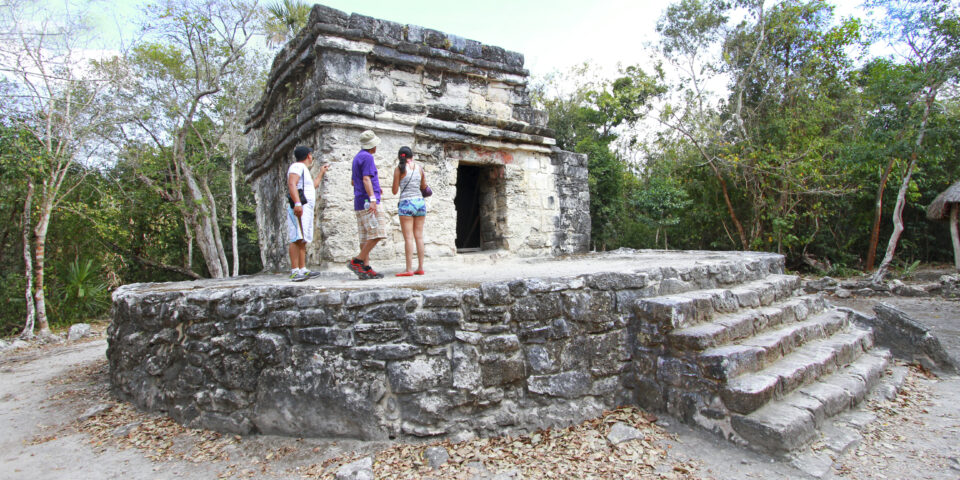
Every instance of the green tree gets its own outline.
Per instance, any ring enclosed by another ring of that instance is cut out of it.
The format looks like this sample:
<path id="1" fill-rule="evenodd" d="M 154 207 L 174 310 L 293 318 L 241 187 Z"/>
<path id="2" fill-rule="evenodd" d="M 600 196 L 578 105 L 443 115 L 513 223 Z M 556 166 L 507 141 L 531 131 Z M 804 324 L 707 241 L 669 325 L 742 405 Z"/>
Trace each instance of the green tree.
<path id="1" fill-rule="evenodd" d="M 0 38 L 0 58 L 10 82 L 5 90 L 4 105 L 8 112 L 12 112 L 19 129 L 33 136 L 36 142 L 33 150 L 20 156 L 29 163 L 22 171 L 28 185 L 22 225 L 24 244 L 31 246 L 33 259 L 25 258 L 25 277 L 33 279 L 27 281 L 27 314 L 23 335 L 32 336 L 36 325 L 42 336 L 49 333 L 45 287 L 48 231 L 55 212 L 62 199 L 82 183 L 85 175 L 73 175 L 75 171 L 85 172 L 81 164 L 92 162 L 103 154 L 106 145 L 96 140 L 106 121 L 103 99 L 111 79 L 92 72 L 81 50 L 89 45 L 94 32 L 84 21 L 84 14 L 71 15 L 46 9 L 42 4 L 19 0 L 12 0 L 0 5 L 0 22 L 7 30 Z M 31 231 L 31 215 L 37 215 Z"/>
<path id="2" fill-rule="evenodd" d="M 312 8 L 301 0 L 283 0 L 272 3 L 266 7 L 267 14 L 264 26 L 268 42 L 273 45 L 282 45 L 297 35 L 306 25 Z"/>
<path id="3" fill-rule="evenodd" d="M 709 168 L 716 180 L 728 215 L 736 233 L 740 248 L 748 248 L 748 240 L 728 184 L 728 166 L 722 154 L 722 147 L 730 143 L 730 124 L 723 121 L 722 107 L 707 86 L 716 81 L 723 68 L 723 61 L 711 55 L 727 33 L 729 2 L 714 0 L 683 0 L 668 7 L 656 26 L 661 36 L 660 53 L 677 77 L 673 82 L 658 115 L 659 122 L 668 129 L 658 139 L 661 148 L 675 152 L 690 150 L 694 157 L 669 155 L 663 157 L 680 161 L 684 158 L 699 158 L 696 162 Z M 672 149 L 671 145 L 687 144 L 690 149 L 683 147 Z"/>
<path id="4" fill-rule="evenodd" d="M 669 249 L 667 227 L 675 226 L 680 223 L 680 215 L 684 214 L 692 203 L 687 192 L 682 187 L 678 181 L 670 177 L 658 177 L 654 176 L 649 179 L 631 194 L 631 201 L 638 212 L 641 220 L 654 226 L 655 230 L 654 245 L 658 243 L 661 232 L 663 233 L 663 243 L 664 249 Z"/>
<path id="5" fill-rule="evenodd" d="M 871 3 L 882 8 L 887 12 L 887 19 L 882 26 L 892 41 L 908 47 L 906 62 L 918 74 L 919 83 L 914 103 L 923 109 L 919 116 L 909 162 L 903 175 L 892 219 L 894 227 L 883 260 L 872 277 L 875 282 L 882 281 L 894 256 L 900 236 L 904 230 L 903 213 L 912 177 L 921 155 L 925 149 L 924 138 L 942 88 L 949 82 L 955 82 L 960 76 L 960 17 L 955 4 L 948 0 L 884 0 Z"/>
<path id="6" fill-rule="evenodd" d="M 625 222 L 636 217 L 629 212 L 628 194 L 639 184 L 633 170 L 622 157 L 613 151 L 613 144 L 621 135 L 620 129 L 637 124 L 648 113 L 650 100 L 664 91 L 657 80 L 638 67 L 624 68 L 617 80 L 594 83 L 582 81 L 590 66 L 584 65 L 565 78 L 560 77 L 548 78 L 547 83 L 536 87 L 535 100 L 549 115 L 549 125 L 556 133 L 557 144 L 561 148 L 588 155 L 589 181 L 591 204 L 592 237 L 595 248 L 602 250 L 623 246 L 625 239 Z M 571 93 L 548 96 L 545 91 L 562 92 L 562 84 L 575 79 L 580 81 Z"/>
<path id="7" fill-rule="evenodd" d="M 9 220 L 2 225 L 2 240 L 0 244 L 0 267 L 4 286 L 0 292 L 4 296 L 0 300 L 0 334 L 12 333 L 18 327 L 24 336 L 32 336 L 36 318 L 33 286 L 31 241 L 34 188 L 33 156 L 42 150 L 41 144 L 19 118 L 3 116 L 0 120 L 0 207 L 3 217 Z M 23 263 L 15 262 L 12 258 L 19 252 Z M 17 268 L 22 274 L 13 273 Z"/>
<path id="8" fill-rule="evenodd" d="M 736 25 L 728 25 L 730 2 L 686 0 L 670 6 L 657 27 L 662 36 L 660 52 L 682 79 L 660 111 L 659 119 L 666 129 L 659 141 L 660 147 L 675 152 L 693 152 L 694 156 L 674 157 L 692 167 L 707 168 L 716 181 L 716 189 L 733 228 L 722 228 L 741 249 L 773 249 L 799 258 L 816 239 L 824 199 L 845 195 L 854 189 L 844 174 L 843 160 L 838 154 L 844 138 L 844 128 L 851 124 L 858 109 L 856 92 L 852 81 L 853 61 L 847 52 L 863 46 L 860 23 L 849 19 L 833 25 L 832 8 L 823 1 L 784 0 L 768 8 L 763 2 L 739 2 L 748 16 Z M 718 101 L 706 87 L 721 75 L 728 79 L 729 93 L 724 101 Z M 676 172 L 686 169 L 659 169 Z"/>
<path id="9" fill-rule="evenodd" d="M 222 239 L 216 196 L 210 186 L 211 173 L 217 165 L 210 160 L 218 154 L 227 134 L 236 130 L 235 122 L 219 116 L 235 114 L 219 109 L 234 90 L 226 85 L 242 85 L 251 73 L 243 68 L 248 65 L 249 43 L 255 34 L 253 27 L 258 21 L 258 10 L 253 2 L 234 0 L 167 0 L 149 12 L 155 18 L 145 30 L 148 41 L 136 47 L 119 68 L 125 73 L 120 95 L 114 100 L 121 112 L 119 135 L 136 132 L 135 140 L 151 142 L 158 155 L 152 158 L 142 157 L 136 176 L 163 198 L 177 205 L 182 215 L 188 241 L 187 268 L 192 258 L 192 244 L 196 242 L 209 275 L 216 278 L 227 276 L 230 272 Z M 166 167 L 154 164 L 156 160 L 166 161 Z"/>

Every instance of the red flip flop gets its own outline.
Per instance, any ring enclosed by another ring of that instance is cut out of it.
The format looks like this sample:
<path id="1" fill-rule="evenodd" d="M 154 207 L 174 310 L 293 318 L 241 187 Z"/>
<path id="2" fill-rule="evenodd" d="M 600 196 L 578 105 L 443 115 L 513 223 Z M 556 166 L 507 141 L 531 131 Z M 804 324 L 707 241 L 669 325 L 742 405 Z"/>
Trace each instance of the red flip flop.
<path id="1" fill-rule="evenodd" d="M 408 272 L 400 272 L 395 274 L 395 276 L 402 277 L 413 276 L 415 272 L 411 272 L 407 271 Z"/>
<path id="2" fill-rule="evenodd" d="M 413 272 L 413 273 L 417 275 L 424 275 L 424 270 L 420 269 Z"/>

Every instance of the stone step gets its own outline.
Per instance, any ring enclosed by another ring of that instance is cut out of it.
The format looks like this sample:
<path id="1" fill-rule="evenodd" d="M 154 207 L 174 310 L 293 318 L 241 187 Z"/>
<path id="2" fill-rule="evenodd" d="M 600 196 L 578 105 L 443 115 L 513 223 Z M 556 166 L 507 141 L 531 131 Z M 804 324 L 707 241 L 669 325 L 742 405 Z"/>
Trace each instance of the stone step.
<path id="1" fill-rule="evenodd" d="M 761 347 L 741 345 L 742 350 L 733 355 L 719 350 L 720 356 L 706 357 L 711 363 L 703 363 L 705 373 L 709 373 L 715 379 L 728 382 L 721 388 L 721 398 L 728 409 L 741 414 L 746 414 L 755 411 L 776 397 L 780 397 L 835 371 L 839 368 L 850 364 L 873 346 L 872 332 L 851 326 L 829 337 L 809 342 L 773 362 L 764 363 L 763 356 L 768 353 Z"/>
<path id="2" fill-rule="evenodd" d="M 685 328 L 710 319 L 719 314 L 735 312 L 739 309 L 764 307 L 791 297 L 800 284 L 798 276 L 782 275 L 768 275 L 763 279 L 746 283 L 730 289 L 723 288 L 688 292 L 680 294 L 638 299 L 635 304 L 635 313 L 640 318 L 660 324 L 667 331 Z"/>
<path id="3" fill-rule="evenodd" d="M 791 297 L 801 284 L 798 276 L 777 274 L 769 276 L 761 280 L 744 284 L 729 290 L 741 307 L 758 307 Z"/>
<path id="4" fill-rule="evenodd" d="M 751 309 L 717 316 L 707 323 L 703 323 L 673 331 L 668 334 L 668 341 L 673 348 L 683 351 L 702 350 L 754 336 L 770 328 L 803 320 L 822 311 L 826 307 L 821 295 L 804 295 L 757 309 Z"/>
<path id="5" fill-rule="evenodd" d="M 816 438 L 818 429 L 827 419 L 856 405 L 877 384 L 890 362 L 890 353 L 880 350 L 864 354 L 845 367 L 813 384 L 801 388 L 746 415 L 733 415 L 731 421 L 734 431 L 752 445 L 774 453 L 782 453 L 797 449 L 809 443 Z"/>
<path id="6" fill-rule="evenodd" d="M 758 347 L 764 350 L 761 361 L 764 365 L 768 365 L 791 353 L 802 346 L 813 341 L 827 338 L 850 325 L 847 314 L 836 310 L 830 310 L 816 315 L 810 318 L 782 326 L 739 341 L 741 345 Z"/>

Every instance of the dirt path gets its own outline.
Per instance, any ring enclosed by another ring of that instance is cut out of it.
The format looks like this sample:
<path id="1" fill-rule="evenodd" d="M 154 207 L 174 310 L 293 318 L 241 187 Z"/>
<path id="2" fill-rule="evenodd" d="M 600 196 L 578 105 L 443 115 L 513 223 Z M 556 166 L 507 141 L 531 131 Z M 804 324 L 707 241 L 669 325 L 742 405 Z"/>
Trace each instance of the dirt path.
<path id="1" fill-rule="evenodd" d="M 78 417 L 82 408 L 90 406 L 84 402 L 66 406 L 56 401 L 56 395 L 67 390 L 70 384 L 50 383 L 77 367 L 102 362 L 107 344 L 103 339 L 44 351 L 35 351 L 5 358 L 0 367 L 0 458 L 0 476 L 7 478 L 29 478 L 34 480 L 68 478 L 151 478 L 153 466 L 140 455 L 130 452 L 116 452 L 112 455 L 95 458 L 82 435 L 64 433 L 63 427 Z"/>
<path id="2" fill-rule="evenodd" d="M 878 421 L 867 428 L 862 442 L 842 459 L 833 478 L 868 479 L 960 479 L 960 376 L 937 377 L 919 374 L 915 371 L 907 380 L 905 387 L 896 400 L 868 406 L 878 414 Z M 960 359 L 960 300 L 949 300 L 935 297 L 925 298 L 879 297 L 854 297 L 846 299 L 830 298 L 831 303 L 873 315 L 873 306 L 882 301 L 905 312 L 912 318 L 930 327 L 953 359 Z"/>
<path id="3" fill-rule="evenodd" d="M 206 479 L 219 478 L 289 478 L 297 467 L 355 450 L 372 449 L 378 445 L 361 445 L 357 442 L 330 442 L 263 436 L 245 438 L 226 436 L 213 432 L 186 429 L 162 416 L 138 412 L 128 405 L 113 401 L 108 392 L 105 340 L 101 339 L 68 346 L 5 356 L 0 364 L 0 479 L 122 479 L 126 480 L 168 478 Z M 88 418 L 82 418 L 93 411 L 99 412 Z"/>

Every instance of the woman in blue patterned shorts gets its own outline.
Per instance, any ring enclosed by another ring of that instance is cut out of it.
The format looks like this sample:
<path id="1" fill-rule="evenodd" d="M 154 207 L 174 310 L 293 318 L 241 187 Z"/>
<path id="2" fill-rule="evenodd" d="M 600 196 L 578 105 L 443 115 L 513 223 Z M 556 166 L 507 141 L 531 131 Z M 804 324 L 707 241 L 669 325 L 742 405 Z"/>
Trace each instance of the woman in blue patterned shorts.
<path id="1" fill-rule="evenodd" d="M 402 276 L 423 275 L 424 246 L 423 239 L 423 230 L 426 213 L 426 204 L 420 190 L 427 187 L 422 167 L 414 162 L 412 151 L 408 146 L 400 147 L 398 154 L 399 163 L 394 172 L 392 188 L 393 195 L 399 193 L 399 202 L 398 209 L 401 227 L 405 242 L 406 270 L 395 275 Z M 418 268 L 414 272 L 411 268 L 414 241 L 415 241 L 418 260 Z"/>

